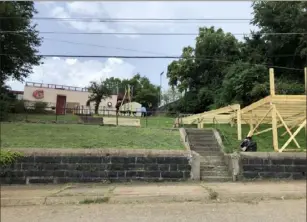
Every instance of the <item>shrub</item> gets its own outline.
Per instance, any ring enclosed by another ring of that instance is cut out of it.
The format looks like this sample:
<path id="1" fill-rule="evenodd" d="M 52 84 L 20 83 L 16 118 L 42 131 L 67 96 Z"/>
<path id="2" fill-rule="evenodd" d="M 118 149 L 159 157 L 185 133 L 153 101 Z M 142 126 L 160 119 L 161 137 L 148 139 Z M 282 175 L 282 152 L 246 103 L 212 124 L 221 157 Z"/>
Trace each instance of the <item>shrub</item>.
<path id="1" fill-rule="evenodd" d="M 45 113 L 46 111 L 47 105 L 49 105 L 45 102 L 35 102 L 34 105 L 34 113 Z"/>
<path id="2" fill-rule="evenodd" d="M 10 110 L 11 113 L 24 113 L 26 112 L 25 105 L 25 101 L 23 100 L 16 100 L 15 102 L 14 100 L 14 104 L 13 102 Z"/>
<path id="3" fill-rule="evenodd" d="M 6 165 L 9 165 L 13 163 L 20 157 L 22 157 L 22 154 L 18 152 L 16 152 L 0 150 L 0 166 L 2 167 Z"/>

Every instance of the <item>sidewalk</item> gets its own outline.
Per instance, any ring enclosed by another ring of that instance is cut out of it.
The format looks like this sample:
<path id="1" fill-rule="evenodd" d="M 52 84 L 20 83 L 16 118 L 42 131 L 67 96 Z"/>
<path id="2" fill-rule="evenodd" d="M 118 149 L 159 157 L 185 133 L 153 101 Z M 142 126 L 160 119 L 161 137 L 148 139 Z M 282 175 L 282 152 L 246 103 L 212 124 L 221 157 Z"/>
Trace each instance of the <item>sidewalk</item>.
<path id="1" fill-rule="evenodd" d="M 1 186 L 1 207 L 10 206 L 35 205 L 68 204 L 110 203 L 120 203 L 175 202 L 189 202 L 193 201 L 209 203 L 216 202 L 244 202 L 248 203 L 257 202 L 264 200 L 273 200 L 299 199 L 306 198 L 306 181 L 290 181 L 288 182 L 259 182 L 237 183 L 169 183 L 146 184 L 144 183 L 130 184 L 80 184 L 58 185 L 43 185 L 21 186 Z"/>

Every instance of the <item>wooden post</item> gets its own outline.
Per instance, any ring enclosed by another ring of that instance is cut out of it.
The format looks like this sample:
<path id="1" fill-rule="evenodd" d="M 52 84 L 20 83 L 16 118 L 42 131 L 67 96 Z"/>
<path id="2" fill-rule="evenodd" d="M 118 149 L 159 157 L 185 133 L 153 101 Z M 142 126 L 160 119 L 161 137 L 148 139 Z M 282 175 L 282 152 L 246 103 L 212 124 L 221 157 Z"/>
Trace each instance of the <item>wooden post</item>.
<path id="1" fill-rule="evenodd" d="M 273 141 L 273 145 L 274 151 L 278 152 L 279 151 L 278 142 L 278 132 L 277 123 L 276 112 L 276 108 L 275 104 L 271 103 L 273 102 L 271 100 L 270 104 L 272 107 L 272 127 Z M 274 69 L 272 68 L 269 69 L 270 81 L 270 92 L 271 98 L 272 100 L 272 96 L 275 96 L 275 86 L 274 73 Z"/>
<path id="2" fill-rule="evenodd" d="M 305 84 L 305 95 L 307 95 L 307 67 L 304 68 Z"/>
<path id="3" fill-rule="evenodd" d="M 242 130 L 241 126 L 242 128 L 241 119 L 241 113 L 240 104 L 237 110 L 237 126 L 238 140 L 242 140 Z"/>
<path id="4" fill-rule="evenodd" d="M 275 86 L 274 73 L 274 69 L 272 68 L 269 69 L 270 83 L 270 95 L 273 96 L 275 95 Z"/>
<path id="5" fill-rule="evenodd" d="M 276 112 L 276 108 L 275 104 L 272 104 L 272 127 L 273 139 L 273 143 L 274 151 L 278 152 L 279 151 L 278 142 L 278 132 L 277 123 Z"/>
<path id="6" fill-rule="evenodd" d="M 254 127 L 253 122 L 254 121 L 253 118 L 253 110 L 250 111 L 249 120 L 250 129 L 248 135 L 248 136 L 252 136 L 252 132 L 254 131 Z"/>

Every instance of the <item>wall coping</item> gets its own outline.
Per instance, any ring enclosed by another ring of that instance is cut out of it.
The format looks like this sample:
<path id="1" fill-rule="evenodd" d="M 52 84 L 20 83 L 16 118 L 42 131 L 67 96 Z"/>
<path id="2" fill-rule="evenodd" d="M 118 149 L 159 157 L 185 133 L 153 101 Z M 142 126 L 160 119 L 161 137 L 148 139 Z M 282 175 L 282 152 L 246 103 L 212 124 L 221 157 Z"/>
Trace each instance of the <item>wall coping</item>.
<path id="1" fill-rule="evenodd" d="M 241 152 L 240 154 L 241 158 L 257 158 L 274 159 L 281 159 L 290 158 L 303 159 L 307 159 L 306 152 L 284 152 L 280 153 L 276 152 Z"/>
<path id="2" fill-rule="evenodd" d="M 61 148 L 9 148 L 11 149 L 6 148 L 2 148 L 2 150 L 7 151 L 12 151 L 19 152 L 26 156 L 55 156 L 53 155 L 60 156 L 81 156 L 79 155 L 88 156 L 129 156 L 146 157 L 150 156 L 155 157 L 190 157 L 190 152 L 183 150 L 160 150 L 138 149 L 94 149 L 72 148 L 68 149 L 68 148 L 63 149 Z"/>
<path id="3" fill-rule="evenodd" d="M 180 135 L 182 143 L 183 143 L 186 150 L 191 153 L 190 145 L 189 142 L 186 131 L 184 128 L 179 128 Z"/>

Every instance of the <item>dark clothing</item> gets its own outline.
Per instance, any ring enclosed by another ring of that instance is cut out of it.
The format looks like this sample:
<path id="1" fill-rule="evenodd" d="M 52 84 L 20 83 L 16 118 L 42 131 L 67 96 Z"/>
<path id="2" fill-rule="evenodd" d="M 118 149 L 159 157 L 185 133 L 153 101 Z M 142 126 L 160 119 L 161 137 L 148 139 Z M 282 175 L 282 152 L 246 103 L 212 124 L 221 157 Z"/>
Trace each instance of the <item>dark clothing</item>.
<path id="1" fill-rule="evenodd" d="M 256 152 L 257 150 L 257 143 L 251 139 L 247 138 L 243 140 L 240 146 L 242 148 L 246 147 L 245 153 L 246 152 Z"/>

